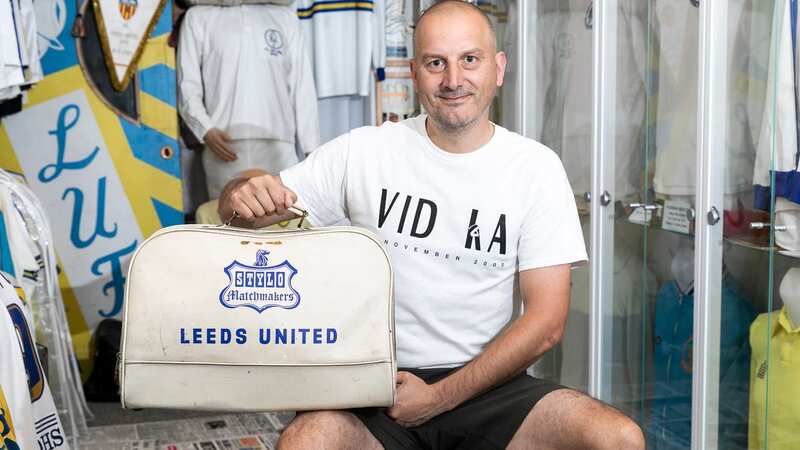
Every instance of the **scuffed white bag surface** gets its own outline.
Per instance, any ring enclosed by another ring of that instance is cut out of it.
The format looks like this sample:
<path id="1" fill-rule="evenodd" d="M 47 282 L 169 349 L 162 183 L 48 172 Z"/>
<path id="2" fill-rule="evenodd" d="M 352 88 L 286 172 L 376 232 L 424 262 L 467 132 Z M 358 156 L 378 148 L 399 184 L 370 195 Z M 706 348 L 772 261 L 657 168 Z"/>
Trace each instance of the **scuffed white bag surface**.
<path id="1" fill-rule="evenodd" d="M 142 244 L 132 259 L 126 292 L 120 381 L 123 407 L 157 407 L 223 410 L 298 410 L 392 405 L 394 396 L 393 277 L 385 250 L 371 233 L 354 227 L 337 227 L 300 231 L 257 231 L 198 225 L 186 225 L 164 228 Z"/>

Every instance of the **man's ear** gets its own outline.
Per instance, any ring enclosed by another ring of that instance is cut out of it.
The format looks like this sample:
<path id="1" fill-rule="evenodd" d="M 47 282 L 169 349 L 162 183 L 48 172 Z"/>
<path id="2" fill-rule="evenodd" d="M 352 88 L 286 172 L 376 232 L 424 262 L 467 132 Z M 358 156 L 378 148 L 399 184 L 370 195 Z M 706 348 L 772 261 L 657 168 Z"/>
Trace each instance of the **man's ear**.
<path id="1" fill-rule="evenodd" d="M 496 78 L 496 86 L 500 87 L 503 85 L 506 66 L 507 64 L 507 58 L 504 52 L 500 51 L 495 55 L 496 71 L 497 69 Z"/>
<path id="2" fill-rule="evenodd" d="M 414 60 L 412 59 L 410 60 L 409 61 L 409 66 L 411 73 L 411 77 L 413 85 L 413 89 L 416 94 L 417 90 L 417 66 Z"/>

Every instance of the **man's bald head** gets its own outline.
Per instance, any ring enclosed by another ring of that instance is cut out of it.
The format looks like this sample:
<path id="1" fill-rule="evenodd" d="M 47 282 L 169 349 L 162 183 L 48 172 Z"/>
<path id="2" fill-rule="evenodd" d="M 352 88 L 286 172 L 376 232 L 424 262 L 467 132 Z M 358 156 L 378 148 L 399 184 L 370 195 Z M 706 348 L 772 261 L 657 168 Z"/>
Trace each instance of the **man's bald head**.
<path id="1" fill-rule="evenodd" d="M 463 0 L 440 0 L 424 11 L 418 19 L 414 27 L 413 38 L 415 53 L 418 51 L 418 34 L 426 18 L 439 14 L 448 14 L 454 11 L 471 13 L 480 16 L 487 27 L 492 41 L 494 51 L 497 47 L 495 27 L 487 14 L 477 6 Z"/>
<path id="2" fill-rule="evenodd" d="M 505 54 L 497 51 L 494 33 L 491 22 L 482 10 L 471 4 L 460 1 L 449 0 L 439 2 L 427 10 L 416 23 L 414 38 L 414 57 L 410 64 L 415 90 L 422 105 L 437 129 L 451 135 L 462 134 L 469 130 L 489 127 L 488 112 L 497 89 L 502 84 L 506 62 Z"/>

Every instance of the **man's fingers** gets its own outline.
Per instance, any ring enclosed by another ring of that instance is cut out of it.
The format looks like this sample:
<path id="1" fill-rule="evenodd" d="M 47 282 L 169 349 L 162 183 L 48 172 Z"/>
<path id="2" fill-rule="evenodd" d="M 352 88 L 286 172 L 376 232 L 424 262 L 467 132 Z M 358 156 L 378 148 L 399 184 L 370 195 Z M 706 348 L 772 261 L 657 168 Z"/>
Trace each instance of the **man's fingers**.
<path id="1" fill-rule="evenodd" d="M 264 208 L 258 199 L 254 196 L 248 196 L 244 198 L 243 197 L 243 201 L 247 207 L 251 210 L 255 217 L 254 218 L 262 217 L 267 214 Z"/>
<path id="2" fill-rule="evenodd" d="M 273 184 L 269 188 L 269 193 L 270 197 L 275 204 L 275 208 L 278 214 L 286 214 L 286 210 L 291 206 L 291 203 L 287 204 L 286 202 L 288 190 L 285 186 Z"/>
<path id="3" fill-rule="evenodd" d="M 286 213 L 287 205 L 286 207 L 285 200 L 284 189 L 277 186 L 273 186 L 268 189 L 269 195 L 274 204 L 277 214 L 282 215 Z"/>
<path id="4" fill-rule="evenodd" d="M 257 218 L 266 215 L 265 209 L 258 197 L 259 187 L 253 183 L 253 180 L 249 180 L 238 187 L 231 195 L 231 205 L 233 209 L 237 211 L 242 219 L 252 222 Z"/>
<path id="5" fill-rule="evenodd" d="M 237 212 L 239 217 L 245 221 L 252 222 L 256 217 L 252 210 L 250 209 L 242 199 L 241 195 L 232 192 L 231 197 L 230 205 L 232 210 Z M 226 220 L 228 218 L 222 218 Z"/>
<path id="6" fill-rule="evenodd" d="M 296 201 L 296 195 L 292 192 L 288 190 L 284 193 L 284 203 L 287 209 L 294 205 Z"/>
<path id="7" fill-rule="evenodd" d="M 279 182 L 274 182 L 275 177 L 264 175 L 251 178 L 232 188 L 229 197 L 230 208 L 237 211 L 242 219 L 251 222 L 260 217 L 267 216 L 277 213 L 283 215 L 286 211 L 285 200 L 297 197 Z"/>
<path id="8" fill-rule="evenodd" d="M 267 190 L 263 189 L 259 189 L 255 192 L 255 196 L 264 209 L 266 215 L 274 214 L 277 210 L 280 215 L 279 210 L 270 196 Z"/>
<path id="9" fill-rule="evenodd" d="M 221 130 L 220 135 L 224 141 L 229 142 L 227 141 L 232 141 L 232 139 L 226 132 L 222 131 Z"/>
<path id="10" fill-rule="evenodd" d="M 261 178 L 252 178 L 242 185 L 243 198 L 248 200 L 247 205 L 251 207 L 257 218 L 265 215 L 272 215 L 275 211 L 274 203 L 270 197 L 268 192 Z"/>
<path id="11" fill-rule="evenodd" d="M 396 384 L 401 384 L 407 381 L 409 377 L 410 373 L 403 371 L 398 371 L 396 375 Z"/>
<path id="12" fill-rule="evenodd" d="M 269 183 L 267 187 L 270 197 L 274 203 L 278 214 L 285 214 L 287 210 L 293 203 L 293 201 L 286 202 L 291 199 L 295 195 L 283 185 L 278 183 Z"/>

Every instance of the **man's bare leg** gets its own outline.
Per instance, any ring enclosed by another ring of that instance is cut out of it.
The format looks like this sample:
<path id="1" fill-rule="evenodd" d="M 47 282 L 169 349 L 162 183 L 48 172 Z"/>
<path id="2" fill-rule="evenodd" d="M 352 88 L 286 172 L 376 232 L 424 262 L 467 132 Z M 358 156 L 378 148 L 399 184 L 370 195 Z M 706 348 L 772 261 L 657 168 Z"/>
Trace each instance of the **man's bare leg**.
<path id="1" fill-rule="evenodd" d="M 293 419 L 282 433 L 277 445 L 278 450 L 322 449 L 341 450 L 383 450 L 382 446 L 357 417 L 351 413 L 344 411 L 314 411 L 312 412 L 300 413 Z"/>
<path id="2" fill-rule="evenodd" d="M 574 390 L 562 389 L 551 392 L 540 400 L 527 416 L 509 444 L 508 449 L 513 450 L 535 449 L 540 450 L 556 449 L 560 450 L 575 449 L 613 450 L 645 450 L 645 441 L 640 428 L 636 423 L 615 409 Z"/>

